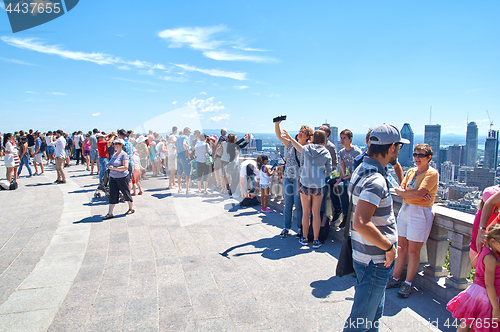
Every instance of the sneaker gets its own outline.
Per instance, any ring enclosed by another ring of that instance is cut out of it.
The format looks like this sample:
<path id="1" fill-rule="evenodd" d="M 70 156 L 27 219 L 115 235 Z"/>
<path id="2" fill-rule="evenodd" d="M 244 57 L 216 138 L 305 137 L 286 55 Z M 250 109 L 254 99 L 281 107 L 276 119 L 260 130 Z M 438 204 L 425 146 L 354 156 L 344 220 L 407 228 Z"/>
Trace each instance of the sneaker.
<path id="1" fill-rule="evenodd" d="M 313 249 L 317 249 L 321 247 L 322 245 L 322 243 L 318 240 L 314 240 L 312 246 Z"/>
<path id="2" fill-rule="evenodd" d="M 332 216 L 332 220 L 333 222 L 337 221 L 340 215 L 341 215 L 341 211 L 339 210 L 335 210 L 335 211 Z"/>
<path id="3" fill-rule="evenodd" d="M 395 279 L 391 277 L 386 286 L 386 289 L 394 288 L 399 287 L 397 288 L 401 287 L 401 280 L 395 280 Z"/>
<path id="4" fill-rule="evenodd" d="M 261 211 L 265 213 L 268 213 L 273 212 L 268 208 L 264 208 L 266 209 L 262 208 L 261 207 Z"/>
<path id="5" fill-rule="evenodd" d="M 403 282 L 401 287 L 397 294 L 398 294 L 399 297 L 403 298 L 407 298 L 411 295 L 412 291 L 412 286 L 408 284 L 405 282 Z"/>
<path id="6" fill-rule="evenodd" d="M 299 242 L 300 244 L 306 246 L 304 245 L 308 245 L 308 241 L 307 238 L 303 237 L 299 240 Z"/>
<path id="7" fill-rule="evenodd" d="M 299 228 L 297 234 L 296 233 L 296 238 L 301 239 L 303 237 L 302 228 Z"/>
<path id="8" fill-rule="evenodd" d="M 287 237 L 289 234 L 289 233 L 288 229 L 284 228 L 280 234 L 280 237 L 283 238 Z"/>

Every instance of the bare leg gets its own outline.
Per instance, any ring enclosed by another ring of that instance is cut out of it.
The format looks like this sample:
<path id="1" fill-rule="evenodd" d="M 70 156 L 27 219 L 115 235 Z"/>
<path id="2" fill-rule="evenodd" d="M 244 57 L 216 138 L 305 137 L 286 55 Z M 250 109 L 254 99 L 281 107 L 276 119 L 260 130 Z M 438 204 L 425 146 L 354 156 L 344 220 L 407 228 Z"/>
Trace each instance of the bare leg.
<path id="1" fill-rule="evenodd" d="M 319 239 L 319 235 L 321 224 L 320 210 L 322 201 L 323 195 L 315 195 L 313 196 L 312 197 L 312 208 L 313 220 L 312 225 L 313 223 L 313 228 L 314 240 L 318 240 Z"/>
<path id="2" fill-rule="evenodd" d="M 108 210 L 108 214 L 113 215 L 113 211 L 116 204 L 109 204 Z"/>
<path id="3" fill-rule="evenodd" d="M 311 203 L 311 196 L 309 195 L 300 194 L 303 213 L 302 214 L 302 225 L 303 237 L 307 238 L 309 230 L 310 221 Z"/>
<path id="4" fill-rule="evenodd" d="M 394 269 L 393 274 L 393 278 L 399 279 L 404 268 L 406 266 L 408 253 L 408 240 L 404 237 L 398 236 L 398 255 L 395 261 Z"/>
<path id="5" fill-rule="evenodd" d="M 406 281 L 410 283 L 411 283 L 416 273 L 417 273 L 420 261 L 420 251 L 423 245 L 423 242 L 420 242 L 408 241 L 408 248 L 409 258 L 407 272 Z"/>
<path id="6" fill-rule="evenodd" d="M 13 167 L 7 167 L 6 174 L 7 180 L 9 183 L 12 182 L 12 173 L 14 169 Z"/>

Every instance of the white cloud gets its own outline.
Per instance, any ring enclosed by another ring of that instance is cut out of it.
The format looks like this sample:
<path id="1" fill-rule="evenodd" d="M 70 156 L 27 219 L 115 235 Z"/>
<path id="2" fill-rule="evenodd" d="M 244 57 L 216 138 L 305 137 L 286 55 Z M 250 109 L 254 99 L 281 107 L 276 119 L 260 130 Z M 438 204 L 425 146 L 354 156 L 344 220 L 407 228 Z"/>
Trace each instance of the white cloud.
<path id="1" fill-rule="evenodd" d="M 225 25 L 217 25 L 219 26 L 199 27 L 185 27 L 174 29 L 169 29 L 159 32 L 158 36 L 168 41 L 170 48 L 179 48 L 185 46 L 195 50 L 202 51 L 204 56 L 219 61 L 238 61 L 263 62 L 277 62 L 277 60 L 269 57 L 247 55 L 242 53 L 236 54 L 227 51 L 227 49 L 234 49 L 246 52 L 264 52 L 264 50 L 247 47 L 241 43 L 241 38 L 233 36 L 226 39 L 215 39 L 216 35 L 230 31 Z"/>
<path id="2" fill-rule="evenodd" d="M 32 66 L 39 66 L 35 64 L 34 64 L 19 60 L 13 59 L 1 58 L 0 56 L 0 60 L 9 62 L 17 64 Z"/>
<path id="3" fill-rule="evenodd" d="M 245 51 L 262 52 L 266 52 L 268 51 L 260 49 L 245 47 L 237 46 L 233 46 L 234 49 L 237 49 Z"/>
<path id="4" fill-rule="evenodd" d="M 211 120 L 215 122 L 219 122 L 223 120 L 228 119 L 230 116 L 230 114 L 220 114 L 222 115 L 215 116 L 210 118 L 210 120 Z"/>
<path id="5" fill-rule="evenodd" d="M 157 85 L 159 84 L 155 83 L 148 81 L 144 81 L 134 80 L 122 78 L 114 78 L 117 80 L 125 81 L 130 82 L 144 84 Z"/>
<path id="6" fill-rule="evenodd" d="M 55 95 L 66 96 L 67 94 L 66 93 L 58 92 L 53 92 L 50 94 Z"/>
<path id="7" fill-rule="evenodd" d="M 61 56 L 61 57 L 81 61 L 88 61 L 102 65 L 113 64 L 120 62 L 118 58 L 109 56 L 109 55 L 102 53 L 91 53 L 77 52 L 65 50 L 56 45 L 46 45 L 34 38 L 18 38 L 4 36 L 0 38 L 6 43 L 12 46 L 24 49 L 35 51 L 42 53 Z"/>
<path id="8" fill-rule="evenodd" d="M 148 70 L 139 70 L 138 73 L 142 75 L 146 75 L 155 76 L 156 72 L 154 70 L 150 69 Z"/>
<path id="9" fill-rule="evenodd" d="M 160 64 L 156 64 L 150 69 L 158 69 L 166 71 L 167 69 L 164 65 Z"/>
<path id="10" fill-rule="evenodd" d="M 198 112 L 194 111 L 196 112 L 188 114 L 183 114 L 182 116 L 187 118 L 200 119 L 201 117 L 201 116 Z"/>
<path id="11" fill-rule="evenodd" d="M 272 58 L 249 55 L 229 53 L 225 51 L 208 51 L 202 53 L 207 57 L 215 60 L 224 61 L 245 61 L 262 63 L 265 62 L 277 62 L 277 60 Z"/>
<path id="12" fill-rule="evenodd" d="M 200 94 L 204 95 L 208 94 L 206 92 L 201 92 Z"/>
<path id="13" fill-rule="evenodd" d="M 177 102 L 178 101 L 173 101 L 172 103 L 174 106 Z"/>
<path id="14" fill-rule="evenodd" d="M 33 94 L 40 94 L 38 92 L 30 91 L 26 91 L 26 93 Z"/>
<path id="15" fill-rule="evenodd" d="M 234 79 L 239 80 L 246 80 L 246 73 L 238 72 L 231 72 L 215 69 L 202 69 L 192 66 L 185 65 L 179 64 L 173 64 L 176 66 L 185 70 L 190 71 L 195 71 L 203 73 L 211 76 L 220 77 L 225 77 Z"/>
<path id="16" fill-rule="evenodd" d="M 93 113 L 92 116 L 95 116 L 93 117 L 98 116 L 101 114 L 99 113 Z"/>
<path id="17" fill-rule="evenodd" d="M 212 35 L 213 35 L 227 29 L 224 25 L 209 27 L 187 27 L 175 29 L 170 29 L 164 30 L 158 33 L 158 36 L 171 42 L 170 43 L 169 47 L 174 48 L 179 48 L 186 45 L 196 50 L 205 50 L 214 49 L 221 45 L 223 41 L 212 40 Z"/>
<path id="18" fill-rule="evenodd" d="M 161 79 L 161 80 L 177 82 L 186 82 L 189 80 L 183 77 L 164 76 L 158 76 L 157 78 Z"/>
<path id="19" fill-rule="evenodd" d="M 125 65 L 121 66 L 117 66 L 118 69 L 123 70 L 130 70 L 131 68 L 129 66 Z"/>
<path id="20" fill-rule="evenodd" d="M 243 86 L 245 85 L 241 86 L 234 86 L 235 89 L 237 89 L 241 90 L 249 88 L 249 86 Z"/>
<path id="21" fill-rule="evenodd" d="M 186 106 L 193 108 L 195 108 L 197 111 L 202 113 L 207 112 L 217 112 L 221 110 L 225 110 L 225 106 L 221 105 L 220 106 L 220 101 L 218 104 L 214 104 L 214 97 L 211 97 L 205 100 L 195 98 L 190 101 L 186 103 Z"/>

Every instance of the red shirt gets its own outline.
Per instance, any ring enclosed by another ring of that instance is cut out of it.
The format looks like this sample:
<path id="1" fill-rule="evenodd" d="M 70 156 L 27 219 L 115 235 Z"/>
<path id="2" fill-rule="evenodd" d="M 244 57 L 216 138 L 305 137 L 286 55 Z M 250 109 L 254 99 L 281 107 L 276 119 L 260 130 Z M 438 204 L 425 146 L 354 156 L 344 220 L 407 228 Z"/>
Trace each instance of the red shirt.
<path id="1" fill-rule="evenodd" d="M 98 151 L 99 157 L 103 158 L 107 158 L 108 157 L 107 146 L 107 141 L 103 140 L 102 141 L 98 141 L 97 144 Z"/>

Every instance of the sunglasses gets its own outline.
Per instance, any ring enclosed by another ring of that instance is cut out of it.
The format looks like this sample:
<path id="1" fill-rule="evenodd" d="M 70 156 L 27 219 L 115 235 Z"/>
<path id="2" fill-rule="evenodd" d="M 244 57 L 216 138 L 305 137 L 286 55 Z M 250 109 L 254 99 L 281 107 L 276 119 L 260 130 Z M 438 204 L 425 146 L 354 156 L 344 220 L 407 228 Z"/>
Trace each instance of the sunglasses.
<path id="1" fill-rule="evenodd" d="M 413 153 L 413 157 L 423 158 L 429 156 L 428 154 L 417 153 Z"/>

